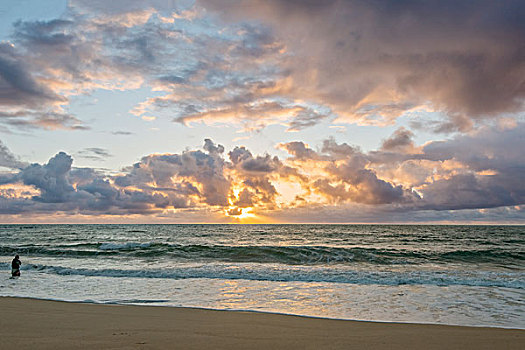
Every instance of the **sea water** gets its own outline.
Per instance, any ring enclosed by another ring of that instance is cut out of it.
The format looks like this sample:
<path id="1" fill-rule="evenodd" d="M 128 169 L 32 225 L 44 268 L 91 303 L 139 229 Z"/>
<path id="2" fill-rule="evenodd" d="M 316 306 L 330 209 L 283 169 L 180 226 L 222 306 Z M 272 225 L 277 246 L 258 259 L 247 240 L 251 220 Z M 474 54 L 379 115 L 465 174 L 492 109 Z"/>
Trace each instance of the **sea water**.
<path id="1" fill-rule="evenodd" d="M 0 259 L 3 275 L 0 279 L 0 295 L 99 303 L 194 307 L 233 310 L 248 310 L 343 319 L 525 328 L 525 226 L 361 225 L 0 225 Z M 18 253 L 22 261 L 22 277 L 10 279 L 10 260 Z"/>

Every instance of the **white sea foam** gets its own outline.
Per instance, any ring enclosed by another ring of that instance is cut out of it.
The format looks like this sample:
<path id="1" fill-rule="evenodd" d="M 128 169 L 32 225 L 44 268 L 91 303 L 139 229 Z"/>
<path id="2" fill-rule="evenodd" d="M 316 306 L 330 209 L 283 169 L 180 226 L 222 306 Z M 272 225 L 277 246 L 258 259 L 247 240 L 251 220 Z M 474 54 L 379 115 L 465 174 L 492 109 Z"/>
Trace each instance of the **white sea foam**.
<path id="1" fill-rule="evenodd" d="M 324 282 L 311 282 L 291 281 L 287 282 L 198 278 L 172 279 L 131 278 L 72 275 L 60 275 L 38 272 L 26 271 L 18 280 L 0 279 L 0 295 L 110 304 L 143 304 L 163 306 L 178 306 L 233 310 L 250 310 L 283 313 L 319 317 L 362 320 L 494 326 L 517 328 L 525 328 L 523 291 L 509 288 L 454 285 L 443 287 L 432 285 L 364 285 Z"/>
<path id="2" fill-rule="evenodd" d="M 458 271 L 366 271 L 352 270 L 347 267 L 331 268 L 315 266 L 297 266 L 293 267 L 277 264 L 260 265 L 256 264 L 207 264 L 190 266 L 183 264 L 178 267 L 136 268 L 123 269 L 56 266 L 33 264 L 26 264 L 22 269 L 62 275 L 94 276 L 105 277 L 130 278 L 181 279 L 196 278 L 267 281 L 286 282 L 322 282 L 343 283 L 363 285 L 432 285 L 444 287 L 454 285 L 513 288 L 518 289 L 525 289 L 525 273 L 517 272 L 504 272 L 482 271 L 465 273 Z"/>
<path id="3" fill-rule="evenodd" d="M 0 295 L 29 297 L 83 302 L 141 304 L 213 308 L 218 309 L 264 311 L 344 319 L 496 326 L 525 328 L 525 239 L 523 227 L 466 226 L 248 225 L 0 225 L 0 267 L 6 272 L 0 280 Z M 10 263 L 15 253 L 20 253 L 22 262 L 22 277 L 10 280 Z"/>

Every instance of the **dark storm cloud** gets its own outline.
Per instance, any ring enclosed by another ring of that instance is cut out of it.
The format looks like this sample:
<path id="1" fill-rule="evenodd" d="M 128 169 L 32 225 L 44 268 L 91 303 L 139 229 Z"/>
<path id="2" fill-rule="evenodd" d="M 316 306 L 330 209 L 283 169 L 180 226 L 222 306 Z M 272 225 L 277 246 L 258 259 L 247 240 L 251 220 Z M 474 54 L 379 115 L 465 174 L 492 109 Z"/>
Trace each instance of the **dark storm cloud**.
<path id="1" fill-rule="evenodd" d="M 430 103 L 430 107 L 449 114 L 449 121 L 434 129 L 440 131 L 467 130 L 481 119 L 523 111 L 525 90 L 522 78 L 525 74 L 525 4 L 520 0 L 492 1 L 360 1 L 271 1 L 199 1 L 207 8 L 217 10 L 226 18 L 234 20 L 257 19 L 267 24 L 294 54 L 289 61 L 282 62 L 290 71 L 295 83 L 294 92 L 297 96 L 315 97 L 329 105 L 345 119 L 390 122 L 405 111 Z"/>

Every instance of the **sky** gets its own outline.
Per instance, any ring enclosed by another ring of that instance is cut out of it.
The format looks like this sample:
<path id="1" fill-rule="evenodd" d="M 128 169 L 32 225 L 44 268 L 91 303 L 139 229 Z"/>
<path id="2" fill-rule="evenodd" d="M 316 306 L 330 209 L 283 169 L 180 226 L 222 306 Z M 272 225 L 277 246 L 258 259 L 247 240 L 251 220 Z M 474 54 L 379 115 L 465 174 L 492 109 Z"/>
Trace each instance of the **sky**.
<path id="1" fill-rule="evenodd" d="M 310 0 L 306 1 L 264 0 L 164 0 L 150 1 L 48 0 L 7 0 L 0 2 L 0 221 L 6 223 L 371 223 L 464 223 L 525 224 L 525 4 L 521 1 Z"/>

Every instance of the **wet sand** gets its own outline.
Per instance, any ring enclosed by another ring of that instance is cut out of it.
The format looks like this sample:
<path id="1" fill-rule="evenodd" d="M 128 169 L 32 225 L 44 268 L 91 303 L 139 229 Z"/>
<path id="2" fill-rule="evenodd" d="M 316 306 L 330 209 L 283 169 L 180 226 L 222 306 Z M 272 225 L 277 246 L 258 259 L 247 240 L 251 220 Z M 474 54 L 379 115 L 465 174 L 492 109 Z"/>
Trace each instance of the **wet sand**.
<path id="1" fill-rule="evenodd" d="M 0 297 L 0 349 L 171 349 L 503 349 L 525 349 L 525 330 L 518 330 L 497 328 L 366 322 L 322 319 L 264 313 L 220 311 L 186 308 L 85 304 L 17 298 Z"/>

